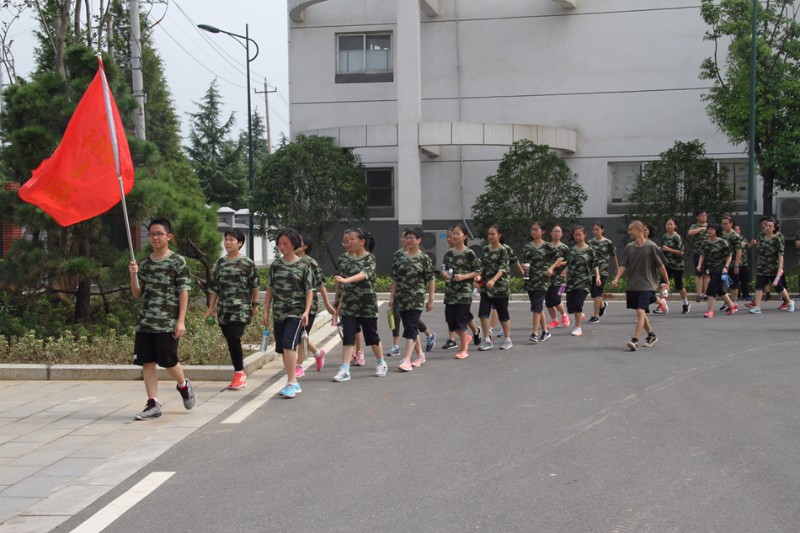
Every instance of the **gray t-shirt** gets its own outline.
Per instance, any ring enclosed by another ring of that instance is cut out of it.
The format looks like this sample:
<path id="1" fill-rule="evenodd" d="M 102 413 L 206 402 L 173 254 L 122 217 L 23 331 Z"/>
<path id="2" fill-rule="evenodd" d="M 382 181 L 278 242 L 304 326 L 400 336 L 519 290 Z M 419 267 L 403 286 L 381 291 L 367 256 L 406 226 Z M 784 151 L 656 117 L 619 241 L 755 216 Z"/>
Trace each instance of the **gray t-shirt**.
<path id="1" fill-rule="evenodd" d="M 662 252 L 654 242 L 647 240 L 644 245 L 638 246 L 634 243 L 627 244 L 619 261 L 620 266 L 624 267 L 627 278 L 626 291 L 657 291 L 661 278 L 659 267 L 666 264 L 666 260 Z"/>

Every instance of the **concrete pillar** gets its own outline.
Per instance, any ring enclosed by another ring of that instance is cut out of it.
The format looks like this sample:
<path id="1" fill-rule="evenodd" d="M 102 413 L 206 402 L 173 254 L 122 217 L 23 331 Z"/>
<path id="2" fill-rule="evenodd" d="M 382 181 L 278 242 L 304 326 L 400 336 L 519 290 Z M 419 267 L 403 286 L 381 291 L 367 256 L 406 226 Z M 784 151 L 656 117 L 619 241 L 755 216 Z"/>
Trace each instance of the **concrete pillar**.
<path id="1" fill-rule="evenodd" d="M 421 50 L 420 27 L 420 7 L 419 0 L 397 0 L 397 32 L 395 44 L 396 61 L 398 131 L 398 166 L 395 178 L 397 190 L 397 213 L 400 227 L 422 224 L 421 163 L 418 136 L 418 128 L 421 112 Z"/>

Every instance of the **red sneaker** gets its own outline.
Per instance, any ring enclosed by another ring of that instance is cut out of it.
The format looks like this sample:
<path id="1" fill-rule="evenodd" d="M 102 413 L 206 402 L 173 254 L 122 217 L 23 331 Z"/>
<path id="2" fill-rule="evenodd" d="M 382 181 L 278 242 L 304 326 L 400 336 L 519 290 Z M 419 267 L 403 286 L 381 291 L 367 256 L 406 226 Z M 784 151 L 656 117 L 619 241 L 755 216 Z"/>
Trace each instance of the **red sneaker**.
<path id="1" fill-rule="evenodd" d="M 570 325 L 570 321 L 569 316 L 565 314 L 566 315 L 562 315 L 561 321 L 564 327 L 569 327 Z"/>
<path id="2" fill-rule="evenodd" d="M 314 356 L 315 358 L 316 370 L 319 372 L 323 370 L 324 366 L 325 360 L 324 360 L 326 352 L 324 349 L 319 349 L 319 350 L 318 354 Z"/>
<path id="3" fill-rule="evenodd" d="M 548 329 L 557 328 L 561 326 L 561 322 L 555 319 L 548 323 Z"/>
<path id="4" fill-rule="evenodd" d="M 727 311 L 727 315 L 732 315 L 737 312 L 739 308 L 738 304 L 734 303 L 733 305 L 729 307 Z"/>
<path id="5" fill-rule="evenodd" d="M 226 387 L 230 390 L 238 390 L 246 387 L 246 377 L 244 372 L 235 372 L 232 382 Z"/>

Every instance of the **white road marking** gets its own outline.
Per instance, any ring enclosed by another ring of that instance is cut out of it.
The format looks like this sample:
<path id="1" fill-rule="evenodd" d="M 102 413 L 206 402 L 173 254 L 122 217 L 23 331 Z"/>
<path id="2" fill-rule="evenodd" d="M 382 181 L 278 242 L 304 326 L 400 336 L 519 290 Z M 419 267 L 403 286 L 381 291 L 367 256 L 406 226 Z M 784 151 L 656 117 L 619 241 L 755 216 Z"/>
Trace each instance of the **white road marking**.
<path id="1" fill-rule="evenodd" d="M 74 533 L 97 533 L 102 531 L 135 505 L 155 490 L 162 484 L 175 474 L 175 472 L 153 472 L 147 476 L 123 494 L 110 503 L 71 532 Z"/>
<path id="2" fill-rule="evenodd" d="M 253 399 L 246 403 L 239 409 L 220 423 L 224 424 L 237 424 L 242 422 L 259 408 L 276 395 L 277 392 L 286 384 L 287 380 L 285 375 Z M 335 346 L 341 342 L 337 334 L 323 348 L 328 352 Z M 308 369 L 315 361 L 313 357 L 308 357 L 303 364 L 304 370 Z"/>

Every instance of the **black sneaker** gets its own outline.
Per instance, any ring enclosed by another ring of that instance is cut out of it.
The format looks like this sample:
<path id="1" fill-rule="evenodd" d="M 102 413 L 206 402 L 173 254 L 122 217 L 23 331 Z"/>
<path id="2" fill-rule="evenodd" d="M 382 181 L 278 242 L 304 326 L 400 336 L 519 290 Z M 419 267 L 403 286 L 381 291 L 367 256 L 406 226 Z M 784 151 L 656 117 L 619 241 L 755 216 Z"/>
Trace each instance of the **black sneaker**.
<path id="1" fill-rule="evenodd" d="M 590 323 L 595 324 L 600 322 L 600 320 L 598 317 L 594 316 L 593 316 L 587 321 Z M 602 313 L 602 307 L 601 309 L 601 315 Z"/>
<path id="2" fill-rule="evenodd" d="M 143 411 L 135 415 L 135 420 L 144 420 L 153 418 L 157 418 L 161 416 L 161 407 L 159 403 L 155 399 L 149 398 Z"/>
<path id="3" fill-rule="evenodd" d="M 190 410 L 195 406 L 196 402 L 196 396 L 194 392 L 190 380 L 186 379 L 185 382 L 185 387 L 182 387 L 176 384 L 176 388 L 180 394 L 182 398 L 185 409 Z"/>
<path id="4" fill-rule="evenodd" d="M 658 307 L 653 310 L 653 314 L 659 315 L 666 314 L 660 309 L 662 308 Z"/>
<path id="5" fill-rule="evenodd" d="M 688 314 L 691 308 L 691 304 L 689 303 L 684 303 L 682 306 L 682 314 Z"/>
<path id="6" fill-rule="evenodd" d="M 723 312 L 727 311 L 728 310 L 728 306 L 727 304 L 723 304 L 720 308 L 719 310 Z"/>
<path id="7" fill-rule="evenodd" d="M 482 331 L 481 327 L 477 327 L 477 331 L 475 333 L 473 337 L 473 341 L 475 346 L 479 346 L 481 344 L 482 340 Z"/>
<path id="8" fill-rule="evenodd" d="M 653 346 L 657 341 L 658 340 L 655 334 L 656 333 L 650 333 L 646 338 L 643 344 L 643 346 L 648 348 Z"/>
<path id="9" fill-rule="evenodd" d="M 528 340 L 532 343 L 537 343 L 539 342 L 539 338 L 537 334 L 538 333 L 532 333 Z"/>
<path id="10" fill-rule="evenodd" d="M 703 299 L 702 295 L 697 295 L 696 298 L 696 302 L 698 302 L 698 303 L 702 301 L 703 301 Z"/>
<path id="11" fill-rule="evenodd" d="M 539 342 L 544 342 L 552 336 L 549 332 L 550 331 L 546 331 L 542 332 L 539 338 Z"/>
<path id="12" fill-rule="evenodd" d="M 458 344 L 454 341 L 455 340 L 449 339 L 442 345 L 441 349 L 445 350 L 454 348 L 458 346 Z"/>
<path id="13" fill-rule="evenodd" d="M 608 304 L 604 301 L 599 311 L 599 316 L 602 317 L 604 316 Z"/>
<path id="14" fill-rule="evenodd" d="M 628 347 L 630 351 L 637 351 L 638 349 L 638 343 L 637 339 L 633 338 L 629 341 L 628 340 L 627 347 Z"/>

